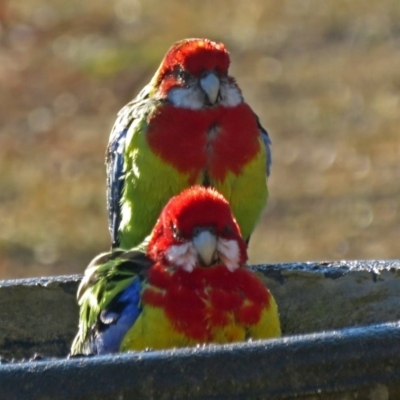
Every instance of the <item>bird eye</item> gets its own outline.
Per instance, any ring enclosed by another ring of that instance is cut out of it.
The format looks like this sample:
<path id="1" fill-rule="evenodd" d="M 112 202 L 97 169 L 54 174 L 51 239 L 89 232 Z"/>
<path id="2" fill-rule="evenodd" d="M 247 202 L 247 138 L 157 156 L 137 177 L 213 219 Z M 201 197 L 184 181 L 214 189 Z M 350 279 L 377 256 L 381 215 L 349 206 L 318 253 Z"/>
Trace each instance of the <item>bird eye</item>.
<path id="1" fill-rule="evenodd" d="M 189 79 L 190 75 L 186 71 L 181 68 L 180 67 L 177 73 L 178 78 L 183 81 L 185 81 Z"/>
<path id="2" fill-rule="evenodd" d="M 232 234 L 232 228 L 228 223 L 223 229 L 222 233 L 224 236 L 228 236 Z"/>
<path id="3" fill-rule="evenodd" d="M 174 239 L 178 240 L 182 239 L 181 233 L 177 227 L 176 225 L 172 224 L 171 228 L 172 232 L 172 235 Z"/>
<path id="4" fill-rule="evenodd" d="M 193 230 L 193 236 L 197 236 L 202 230 L 201 228 L 197 227 L 196 226 Z"/>

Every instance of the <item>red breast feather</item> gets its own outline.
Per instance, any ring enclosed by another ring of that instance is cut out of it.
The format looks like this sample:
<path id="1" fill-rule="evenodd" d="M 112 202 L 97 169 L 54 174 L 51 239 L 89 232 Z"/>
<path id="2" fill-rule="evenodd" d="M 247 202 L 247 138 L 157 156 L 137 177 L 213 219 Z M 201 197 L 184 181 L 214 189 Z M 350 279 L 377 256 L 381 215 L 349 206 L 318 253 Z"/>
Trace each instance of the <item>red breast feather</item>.
<path id="1" fill-rule="evenodd" d="M 238 325 L 249 326 L 256 324 L 260 319 L 263 309 L 268 307 L 270 300 L 270 293 L 257 278 L 254 274 L 242 267 L 232 272 L 228 271 L 225 266 L 215 266 L 211 268 L 197 268 L 191 273 L 181 270 L 172 272 L 159 263 L 149 272 L 149 282 L 153 287 L 147 288 L 142 295 L 142 301 L 146 304 L 163 308 L 166 314 L 176 329 L 190 338 L 200 342 L 208 342 L 213 340 L 213 328 L 218 327 L 223 327 L 233 322 Z M 158 286 L 158 290 L 153 289 Z"/>
<path id="2" fill-rule="evenodd" d="M 242 103 L 235 107 L 219 107 L 201 110 L 193 110 L 166 105 L 150 118 L 147 135 L 149 144 L 153 151 L 175 167 L 181 172 L 191 174 L 193 180 L 197 179 L 198 174 L 206 168 L 213 179 L 223 181 L 229 171 L 239 174 L 244 166 L 260 151 L 259 132 L 254 114 L 248 104 Z"/>

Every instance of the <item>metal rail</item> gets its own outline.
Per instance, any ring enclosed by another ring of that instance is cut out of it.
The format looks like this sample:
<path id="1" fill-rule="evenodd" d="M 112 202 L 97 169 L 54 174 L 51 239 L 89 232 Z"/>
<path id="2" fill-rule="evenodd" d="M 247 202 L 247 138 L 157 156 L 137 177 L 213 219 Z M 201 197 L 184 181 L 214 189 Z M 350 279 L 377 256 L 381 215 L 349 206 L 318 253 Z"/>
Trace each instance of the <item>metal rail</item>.
<path id="1" fill-rule="evenodd" d="M 0 362 L 0 399 L 97 399 L 278 399 L 282 398 L 327 399 L 379 399 L 400 398 L 400 322 L 382 323 L 399 319 L 400 263 L 396 261 L 284 264 L 252 267 L 271 289 L 279 305 L 285 336 L 281 339 L 220 346 L 215 345 L 198 348 L 67 359 L 68 349 L 77 327 L 77 310 L 75 294 L 80 276 L 35 279 L 0 282 L 0 354 L 3 358 Z M 32 361 L 22 361 L 37 352 L 44 356 Z"/>

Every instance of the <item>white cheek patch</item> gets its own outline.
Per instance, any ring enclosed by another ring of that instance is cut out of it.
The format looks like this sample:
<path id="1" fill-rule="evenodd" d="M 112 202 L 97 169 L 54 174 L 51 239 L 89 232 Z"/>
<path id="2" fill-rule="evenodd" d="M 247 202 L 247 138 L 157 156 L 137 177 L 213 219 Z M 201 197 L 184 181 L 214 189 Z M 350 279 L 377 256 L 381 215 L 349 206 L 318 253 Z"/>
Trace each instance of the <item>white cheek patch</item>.
<path id="1" fill-rule="evenodd" d="M 237 241 L 233 240 L 229 240 L 220 238 L 218 241 L 217 248 L 218 252 L 219 252 L 222 263 L 226 265 L 229 271 L 233 272 L 235 270 L 240 267 L 239 266 L 240 250 Z"/>
<path id="2" fill-rule="evenodd" d="M 180 267 L 184 270 L 188 272 L 192 272 L 196 264 L 197 257 L 196 256 L 196 251 L 192 243 L 193 242 L 188 242 L 178 245 L 173 245 L 168 248 L 166 254 L 167 260 L 173 264 Z"/>
<path id="3" fill-rule="evenodd" d="M 220 90 L 221 100 L 220 104 L 226 107 L 234 107 L 243 102 L 243 98 L 241 94 L 239 89 L 234 85 L 227 83 L 222 83 L 220 87 Z"/>
<path id="4" fill-rule="evenodd" d="M 189 88 L 175 88 L 171 90 L 168 94 L 168 98 L 175 106 L 184 108 L 193 109 L 199 109 L 203 108 L 204 104 L 204 94 L 199 90 L 195 88 Z"/>
<path id="5" fill-rule="evenodd" d="M 197 110 L 205 107 L 205 96 L 203 91 L 196 87 L 189 87 L 187 88 L 172 88 L 168 94 L 168 98 L 175 106 L 185 108 Z M 221 99 L 219 104 L 226 107 L 234 107 L 243 102 L 242 94 L 236 85 L 223 82 L 221 82 L 220 89 L 220 95 Z"/>

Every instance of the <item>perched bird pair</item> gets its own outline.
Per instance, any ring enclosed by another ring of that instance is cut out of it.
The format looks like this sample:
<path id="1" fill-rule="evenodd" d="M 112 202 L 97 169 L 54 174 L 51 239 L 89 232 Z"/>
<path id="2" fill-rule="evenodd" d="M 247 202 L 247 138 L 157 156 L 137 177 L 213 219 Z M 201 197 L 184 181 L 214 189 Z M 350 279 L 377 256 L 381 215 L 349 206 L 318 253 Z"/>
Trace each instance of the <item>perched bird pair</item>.
<path id="1" fill-rule="evenodd" d="M 229 55 L 223 44 L 204 39 L 187 39 L 174 44 L 167 53 L 153 79 L 134 100 L 122 109 L 112 131 L 107 152 L 108 200 L 109 222 L 113 251 L 95 258 L 88 267 L 78 291 L 80 310 L 79 330 L 71 349 L 72 354 L 100 354 L 129 350 L 157 349 L 195 345 L 199 343 L 224 343 L 240 341 L 250 338 L 265 338 L 281 336 L 276 303 L 270 293 L 252 272 L 245 268 L 247 257 L 246 244 L 265 205 L 268 193 L 266 183 L 271 161 L 269 137 L 251 108 L 246 104 L 234 79 L 228 75 Z"/>

